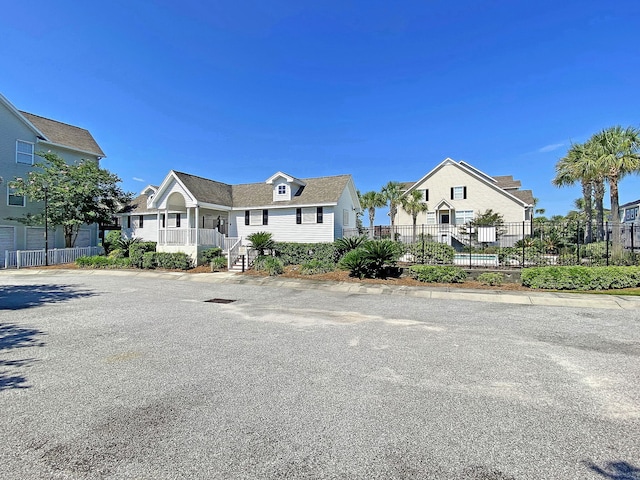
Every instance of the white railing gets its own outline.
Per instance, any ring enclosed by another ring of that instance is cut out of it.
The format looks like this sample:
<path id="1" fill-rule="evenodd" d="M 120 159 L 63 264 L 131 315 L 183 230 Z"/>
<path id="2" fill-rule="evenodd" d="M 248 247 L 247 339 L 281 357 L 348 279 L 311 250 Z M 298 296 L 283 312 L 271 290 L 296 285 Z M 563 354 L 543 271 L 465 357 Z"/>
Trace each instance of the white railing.
<path id="1" fill-rule="evenodd" d="M 29 250 L 5 251 L 5 261 L 4 268 L 22 268 L 29 267 L 44 266 L 48 263 L 50 265 L 72 263 L 78 258 L 85 256 L 92 256 L 104 253 L 104 249 L 100 246 L 95 247 L 83 247 L 59 249 L 48 249 L 48 262 L 45 261 L 45 250 Z"/>
<path id="2" fill-rule="evenodd" d="M 237 242 L 238 238 L 230 237 L 226 237 L 216 229 L 204 229 L 188 228 L 180 229 L 177 228 L 173 229 L 159 229 L 158 245 L 176 245 L 180 246 L 193 245 L 219 247 L 226 251 Z"/>
<path id="3" fill-rule="evenodd" d="M 228 267 L 228 271 L 235 264 L 238 259 L 240 255 L 239 253 L 241 244 L 241 238 L 238 238 L 236 242 L 229 248 L 227 257 Z"/>

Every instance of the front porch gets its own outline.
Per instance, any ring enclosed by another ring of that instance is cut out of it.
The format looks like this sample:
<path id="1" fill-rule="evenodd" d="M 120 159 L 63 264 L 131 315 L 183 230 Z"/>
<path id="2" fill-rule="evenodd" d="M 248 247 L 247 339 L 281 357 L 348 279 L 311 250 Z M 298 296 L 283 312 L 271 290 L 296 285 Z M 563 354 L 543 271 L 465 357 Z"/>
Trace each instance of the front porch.
<path id="1" fill-rule="evenodd" d="M 236 244 L 237 246 L 239 238 L 227 236 L 215 229 L 193 228 L 163 228 L 158 230 L 158 234 L 157 251 L 173 253 L 178 252 L 183 252 L 190 256 L 197 265 L 203 251 L 216 247 L 221 248 L 224 255 L 228 257 Z"/>

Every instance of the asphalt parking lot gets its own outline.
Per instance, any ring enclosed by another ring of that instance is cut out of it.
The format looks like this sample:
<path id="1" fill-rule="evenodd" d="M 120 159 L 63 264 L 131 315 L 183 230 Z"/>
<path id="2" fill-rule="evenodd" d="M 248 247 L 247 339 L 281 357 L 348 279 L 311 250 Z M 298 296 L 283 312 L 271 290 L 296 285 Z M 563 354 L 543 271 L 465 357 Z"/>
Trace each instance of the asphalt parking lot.
<path id="1" fill-rule="evenodd" d="M 169 276 L 85 275 L 81 272 L 56 272 L 44 275 L 0 274 L 0 479 L 473 479 L 477 480 L 534 479 L 640 479 L 640 310 L 516 304 L 356 293 L 206 281 L 177 281 Z M 205 302 L 213 299 L 234 300 L 229 303 Z"/>

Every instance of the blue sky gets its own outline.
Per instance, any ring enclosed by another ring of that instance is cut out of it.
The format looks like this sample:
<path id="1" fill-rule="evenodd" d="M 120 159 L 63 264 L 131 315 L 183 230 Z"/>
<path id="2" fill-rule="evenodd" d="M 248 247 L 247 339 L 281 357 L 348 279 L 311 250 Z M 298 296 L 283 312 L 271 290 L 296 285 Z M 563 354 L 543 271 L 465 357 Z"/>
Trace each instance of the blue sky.
<path id="1" fill-rule="evenodd" d="M 640 2 L 623 0 L 614 2 L 592 1 L 339 1 L 306 2 L 290 1 L 123 1 L 95 2 L 22 0 L 5 5 L 0 21 L 0 90 L 17 108 L 89 129 L 108 156 L 102 165 L 120 176 L 126 190 L 138 192 L 147 184 L 158 184 L 171 168 L 229 183 L 261 182 L 280 169 L 299 178 L 350 173 L 361 191 L 377 190 L 389 180 L 416 181 L 446 157 L 466 161 L 490 175 L 512 175 L 533 191 L 548 215 L 566 213 L 580 194 L 580 188 L 555 189 L 551 184 L 555 163 L 573 142 L 581 142 L 600 129 L 617 124 L 640 127 L 640 54 Z M 620 203 L 640 198 L 640 177 L 632 176 L 621 183 Z M 380 211 L 375 223 L 387 223 L 389 218 Z"/>

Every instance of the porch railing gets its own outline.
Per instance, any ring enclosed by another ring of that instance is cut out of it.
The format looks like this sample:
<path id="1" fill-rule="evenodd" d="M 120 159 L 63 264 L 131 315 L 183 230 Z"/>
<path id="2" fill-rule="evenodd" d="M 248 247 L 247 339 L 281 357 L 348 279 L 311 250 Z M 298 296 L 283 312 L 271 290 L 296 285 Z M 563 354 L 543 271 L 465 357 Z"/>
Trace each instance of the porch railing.
<path id="1" fill-rule="evenodd" d="M 45 261 L 45 250 L 29 250 L 5 251 L 5 259 L 4 268 L 18 268 L 44 266 L 48 263 L 50 265 L 72 263 L 78 258 L 85 256 L 92 256 L 104 253 L 104 249 L 100 246 L 94 247 L 83 247 L 59 249 L 48 249 L 48 262 Z"/>
<path id="2" fill-rule="evenodd" d="M 238 259 L 240 255 L 240 249 L 242 242 L 241 238 L 237 238 L 236 241 L 228 250 L 227 260 L 228 264 L 228 271 L 235 264 Z"/>
<path id="3" fill-rule="evenodd" d="M 158 245 L 175 245 L 179 246 L 194 245 L 201 245 L 215 247 L 219 247 L 224 250 L 228 250 L 229 241 L 228 237 L 221 233 L 216 229 L 203 229 L 189 228 L 177 229 L 163 229 L 159 230 L 158 241 Z"/>

